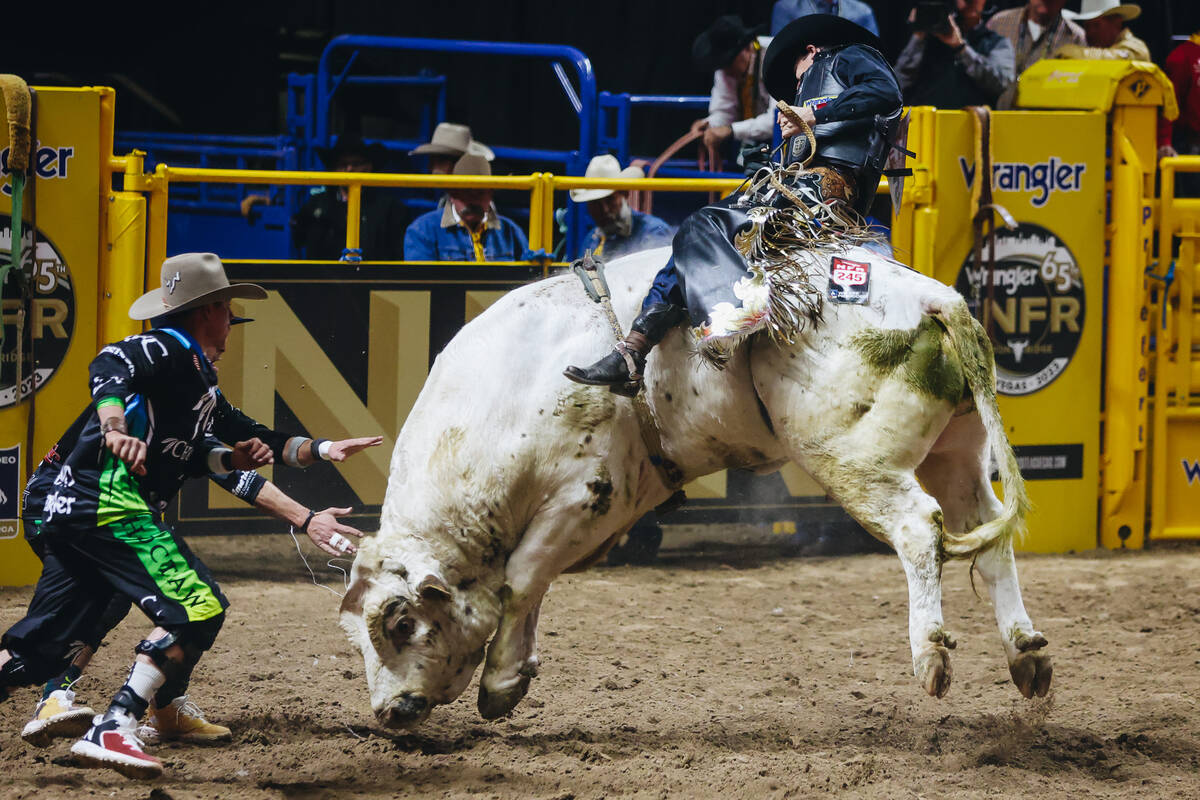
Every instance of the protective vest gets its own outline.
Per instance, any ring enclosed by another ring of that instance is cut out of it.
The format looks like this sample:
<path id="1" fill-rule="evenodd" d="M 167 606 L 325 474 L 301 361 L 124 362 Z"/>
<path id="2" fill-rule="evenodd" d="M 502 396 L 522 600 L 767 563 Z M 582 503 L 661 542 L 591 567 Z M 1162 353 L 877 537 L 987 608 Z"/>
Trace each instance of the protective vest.
<path id="1" fill-rule="evenodd" d="M 813 132 L 817 142 L 817 155 L 812 165 L 831 164 L 851 173 L 856 180 L 859 197 L 865 200 L 873 196 L 884 167 L 893 137 L 899 124 L 901 113 L 899 107 L 892 115 L 885 117 L 881 115 L 820 123 L 815 126 Z M 830 102 L 847 88 L 837 77 L 834 69 L 840 58 L 855 57 L 845 47 L 819 51 L 814 57 L 813 64 L 804 74 L 798 87 L 794 105 L 811 107 L 815 111 Z M 801 162 L 809 155 L 808 138 L 800 134 L 792 139 L 786 163 Z M 866 45 L 856 45 L 869 50 Z M 880 62 L 887 63 L 880 55 Z"/>

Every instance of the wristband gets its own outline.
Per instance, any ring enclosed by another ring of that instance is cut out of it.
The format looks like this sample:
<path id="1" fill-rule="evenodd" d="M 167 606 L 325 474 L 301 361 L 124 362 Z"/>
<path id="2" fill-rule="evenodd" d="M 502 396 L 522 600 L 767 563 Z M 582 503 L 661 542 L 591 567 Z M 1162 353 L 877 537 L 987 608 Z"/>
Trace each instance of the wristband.
<path id="1" fill-rule="evenodd" d="M 227 474 L 232 471 L 231 461 L 228 466 L 226 460 L 226 456 L 231 456 L 232 451 L 226 447 L 215 447 L 207 454 L 207 463 L 210 473 L 217 475 L 222 475 Z"/>
<path id="2" fill-rule="evenodd" d="M 123 417 L 112 417 L 103 421 L 100 426 L 102 437 L 111 432 L 116 432 L 124 434 L 128 434 L 128 429 L 126 421 Z"/>
<path id="3" fill-rule="evenodd" d="M 328 452 L 328 446 L 332 443 L 328 439 L 312 439 L 310 442 L 310 451 L 313 461 L 326 460 L 326 456 Z M 321 451 L 324 445 L 324 453 Z"/>
<path id="4" fill-rule="evenodd" d="M 220 463 L 226 472 L 233 472 L 232 451 L 230 450 L 225 450 L 220 457 Z"/>
<path id="5" fill-rule="evenodd" d="M 298 527 L 301 532 L 307 533 L 309 524 L 317 512 L 310 509 L 306 518 L 301 526 Z"/>
<path id="6" fill-rule="evenodd" d="M 288 439 L 285 445 L 283 453 L 283 460 L 286 465 L 294 467 L 302 467 L 299 461 L 299 454 L 300 448 L 307 440 L 303 437 L 295 436 Z"/>

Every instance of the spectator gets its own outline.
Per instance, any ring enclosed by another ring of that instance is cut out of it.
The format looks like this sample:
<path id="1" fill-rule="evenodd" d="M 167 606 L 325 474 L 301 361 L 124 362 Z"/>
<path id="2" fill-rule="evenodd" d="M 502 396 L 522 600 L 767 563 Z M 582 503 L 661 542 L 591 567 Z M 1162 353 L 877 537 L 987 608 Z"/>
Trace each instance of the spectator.
<path id="1" fill-rule="evenodd" d="M 1166 73 L 1172 82 L 1179 108 L 1179 117 L 1172 122 L 1160 116 L 1159 133 L 1159 157 L 1182 155 L 1200 155 L 1200 30 L 1178 46 L 1168 55 L 1165 65 Z M 1177 173 L 1176 195 L 1192 197 L 1200 196 L 1200 180 L 1195 174 Z"/>
<path id="2" fill-rule="evenodd" d="M 747 28 L 739 16 L 727 15 L 720 17 L 694 41 L 692 52 L 695 68 L 714 74 L 708 116 L 693 123 L 692 129 L 704 131 L 704 145 L 715 148 L 722 147 L 731 138 L 747 144 L 769 143 L 773 138 L 774 111 L 770 97 L 761 83 L 762 58 L 771 38 L 759 36 L 762 28 Z"/>
<path id="3" fill-rule="evenodd" d="M 348 191 L 346 187 L 314 187 L 310 197 L 291 220 L 291 233 L 293 245 L 300 250 L 303 258 L 310 260 L 356 260 L 360 258 L 372 260 L 403 260 L 401 233 L 407 222 L 407 214 L 389 190 L 381 188 L 364 188 L 361 195 L 360 253 L 345 253 Z M 318 152 L 327 169 L 336 172 L 370 173 L 385 160 L 386 150 L 382 145 L 365 143 L 359 136 L 341 135 L 333 148 L 319 148 Z"/>
<path id="4" fill-rule="evenodd" d="M 1087 47 L 1067 43 L 1055 55 L 1061 58 L 1152 61 L 1147 43 L 1137 37 L 1126 27 L 1125 23 L 1140 16 L 1141 10 L 1136 4 L 1120 3 L 1115 0 L 1083 0 L 1081 11 L 1076 13 L 1064 9 L 1063 15 L 1081 26 L 1085 32 Z"/>
<path id="5" fill-rule="evenodd" d="M 528 250 L 527 238 L 521 228 L 510 219 L 499 215 L 492 201 L 493 189 L 461 189 L 448 190 L 449 201 L 444 208 L 421 215 L 409 227 L 405 235 L 404 246 L 408 261 L 462 261 L 469 262 L 522 260 Z M 491 175 L 490 167 L 485 157 L 468 153 L 455 162 L 452 175 Z"/>
<path id="6" fill-rule="evenodd" d="M 945 21 L 928 30 L 915 30 L 897 61 L 896 70 L 905 101 L 908 105 L 931 105 L 940 108 L 954 109 L 975 105 L 995 105 L 1001 94 L 1015 79 L 1013 47 L 1007 39 L 983 25 L 982 13 L 986 0 L 953 0 L 947 7 Z M 957 8 L 957 13 L 951 15 L 950 8 Z M 916 8 L 909 21 L 915 20 Z"/>
<path id="7" fill-rule="evenodd" d="M 595 189 L 572 189 L 569 194 L 574 203 L 587 203 L 588 212 L 596 226 L 586 237 L 579 255 L 591 250 L 595 256 L 610 260 L 642 250 L 670 244 L 672 233 L 667 223 L 652 215 L 633 210 L 627 202 L 627 190 Z M 632 166 L 622 170 L 616 158 L 610 154 L 593 157 L 588 166 L 584 177 L 609 178 L 644 178 L 644 172 L 640 167 Z"/>
<path id="8" fill-rule="evenodd" d="M 772 9 L 770 32 L 773 37 L 791 21 L 801 16 L 817 13 L 830 14 L 850 20 L 879 36 L 879 30 L 872 8 L 861 0 L 777 0 Z"/>
<path id="9" fill-rule="evenodd" d="M 1015 71 L 1014 79 L 1001 95 L 996 107 L 1002 109 L 1011 109 L 1014 105 L 1019 76 L 1032 64 L 1055 53 L 1063 46 L 1070 43 L 1082 45 L 1086 42 L 1084 32 L 1078 25 L 1062 16 L 1066 0 L 1029 0 L 1024 6 L 999 12 L 986 24 L 988 28 L 1006 38 L 1013 47 L 1015 55 Z"/>
<path id="10" fill-rule="evenodd" d="M 494 160 L 494 152 L 485 145 L 474 140 L 470 128 L 465 125 L 448 122 L 441 122 L 436 127 L 430 141 L 410 151 L 409 155 L 423 155 L 428 157 L 428 171 L 432 174 L 450 174 L 459 158 L 468 153 L 484 157 L 489 163 Z"/>

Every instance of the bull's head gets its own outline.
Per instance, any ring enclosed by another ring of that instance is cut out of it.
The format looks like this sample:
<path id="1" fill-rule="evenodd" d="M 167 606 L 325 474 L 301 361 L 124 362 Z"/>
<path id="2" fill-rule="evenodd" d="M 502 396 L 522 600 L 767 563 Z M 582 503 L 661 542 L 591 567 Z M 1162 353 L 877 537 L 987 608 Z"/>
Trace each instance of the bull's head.
<path id="1" fill-rule="evenodd" d="M 342 602 L 340 624 L 363 655 L 372 708 L 380 723 L 393 728 L 412 728 L 426 719 L 434 706 L 451 702 L 465 690 L 484 655 L 486 640 L 496 628 L 500 609 L 494 593 L 476 581 L 445 574 L 445 568 L 425 557 L 402 553 L 382 555 L 375 539 L 364 539 L 351 572 L 351 583 Z"/>

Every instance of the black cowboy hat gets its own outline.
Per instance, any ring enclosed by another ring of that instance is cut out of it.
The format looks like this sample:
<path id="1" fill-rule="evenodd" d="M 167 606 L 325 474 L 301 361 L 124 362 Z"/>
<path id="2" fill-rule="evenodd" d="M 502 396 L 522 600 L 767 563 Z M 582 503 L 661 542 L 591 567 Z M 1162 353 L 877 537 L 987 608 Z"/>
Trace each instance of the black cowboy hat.
<path id="1" fill-rule="evenodd" d="M 795 68 L 796 60 L 810 43 L 821 48 L 857 44 L 867 45 L 877 50 L 882 46 L 879 38 L 863 27 L 847 19 L 832 14 L 810 14 L 797 18 L 788 24 L 775 36 L 767 50 L 763 63 L 763 84 L 772 98 L 789 102 L 793 100 L 796 88 Z"/>
<path id="2" fill-rule="evenodd" d="M 751 28 L 746 27 L 739 15 L 724 15 L 716 19 L 710 27 L 699 35 L 694 41 L 692 51 L 693 65 L 700 71 L 711 72 L 724 67 L 730 63 L 743 48 L 766 30 L 766 26 Z"/>
<path id="3" fill-rule="evenodd" d="M 326 167 L 332 169 L 340 157 L 352 154 L 363 156 L 377 168 L 383 164 L 387 156 L 387 148 L 377 143 L 367 144 L 360 135 L 349 134 L 338 135 L 337 140 L 333 147 L 317 147 L 316 151 Z"/>

